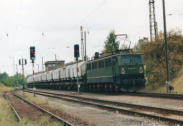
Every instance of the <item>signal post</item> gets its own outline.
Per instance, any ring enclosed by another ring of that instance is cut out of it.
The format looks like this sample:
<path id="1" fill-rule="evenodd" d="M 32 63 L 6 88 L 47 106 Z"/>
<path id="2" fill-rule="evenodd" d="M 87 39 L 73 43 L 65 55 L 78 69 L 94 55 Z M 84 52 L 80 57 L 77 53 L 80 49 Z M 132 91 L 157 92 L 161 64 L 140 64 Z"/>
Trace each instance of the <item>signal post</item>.
<path id="1" fill-rule="evenodd" d="M 78 79 L 78 71 L 79 73 L 78 65 L 79 51 L 79 46 L 80 45 L 76 44 L 74 46 L 74 57 L 76 58 L 77 66 L 77 83 L 78 95 L 80 92 L 80 85 Z"/>
<path id="2" fill-rule="evenodd" d="M 32 63 L 32 73 L 34 77 L 34 69 L 35 57 L 35 46 L 31 46 L 30 49 L 30 59 Z M 33 79 L 33 89 L 34 95 L 35 97 L 35 92 L 36 88 L 35 87 L 34 78 Z"/>
<path id="3" fill-rule="evenodd" d="M 19 65 L 23 66 L 22 67 L 22 72 L 23 78 L 24 80 L 24 66 L 27 65 L 27 60 L 22 58 L 23 59 L 19 59 Z M 23 81 L 23 89 L 25 89 L 25 86 Z"/>

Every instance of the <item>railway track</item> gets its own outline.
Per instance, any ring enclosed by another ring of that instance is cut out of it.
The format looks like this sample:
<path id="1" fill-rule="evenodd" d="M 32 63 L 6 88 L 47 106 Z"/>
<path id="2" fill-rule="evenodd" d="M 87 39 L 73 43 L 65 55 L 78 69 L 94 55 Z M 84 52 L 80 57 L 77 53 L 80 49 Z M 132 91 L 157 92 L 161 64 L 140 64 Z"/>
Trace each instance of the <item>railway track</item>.
<path id="1" fill-rule="evenodd" d="M 132 115 L 136 115 L 140 116 L 147 117 L 159 120 L 166 121 L 177 124 L 183 124 L 183 111 L 178 110 L 161 108 L 155 107 L 146 106 L 131 104 L 126 103 L 103 100 L 102 100 L 91 98 L 82 97 L 78 96 L 54 93 L 47 92 L 43 91 L 35 91 L 36 94 L 48 97 L 50 97 L 65 100 L 71 102 L 72 102 L 89 105 L 97 107 L 101 109 L 103 109 L 115 112 L 123 113 Z M 27 92 L 33 93 L 33 91 L 31 90 L 24 90 Z"/>
<path id="2" fill-rule="evenodd" d="M 64 123 L 64 126 L 67 126 L 65 125 L 70 126 L 75 126 L 75 125 L 65 120 L 57 115 L 56 115 L 45 109 L 31 102 L 16 94 L 13 95 L 20 99 L 29 104 L 32 106 L 33 106 L 43 112 L 46 113 L 52 117 L 58 120 L 59 121 Z"/>
<path id="3" fill-rule="evenodd" d="M 31 102 L 22 97 L 21 96 L 14 93 L 12 95 L 26 103 L 40 111 L 47 114 L 53 118 L 63 123 L 64 125 L 65 126 L 75 126 L 75 124 L 73 124 L 70 122 L 55 114 L 54 114 L 51 112 L 47 110 L 42 107 Z M 6 94 L 5 93 L 5 97 L 9 102 L 11 106 L 11 107 L 13 110 L 19 122 L 22 118 L 21 115 L 19 113 L 15 108 L 14 106 L 13 108 L 13 105 Z"/>
<path id="4" fill-rule="evenodd" d="M 131 93 L 117 93 L 119 94 L 113 93 L 109 94 L 101 93 L 96 92 L 94 93 L 91 92 L 91 94 L 100 94 L 98 95 L 102 94 L 103 96 L 103 94 L 108 95 L 112 95 L 117 96 L 121 95 L 132 96 L 147 97 L 158 98 L 163 98 L 170 99 L 183 100 L 183 94 L 172 94 L 158 93 L 145 93 L 141 92 Z"/>
<path id="5" fill-rule="evenodd" d="M 7 96 L 7 93 L 4 93 L 3 95 L 4 97 L 8 102 L 10 106 L 10 107 L 14 113 L 17 119 L 17 121 L 21 121 L 22 119 L 19 114 L 14 107 Z"/>
<path id="6" fill-rule="evenodd" d="M 183 94 L 170 94 L 156 93 L 142 93 L 139 92 L 135 93 L 129 93 L 123 94 L 121 95 L 135 96 L 149 97 L 160 98 L 175 99 L 179 100 L 183 100 Z"/>

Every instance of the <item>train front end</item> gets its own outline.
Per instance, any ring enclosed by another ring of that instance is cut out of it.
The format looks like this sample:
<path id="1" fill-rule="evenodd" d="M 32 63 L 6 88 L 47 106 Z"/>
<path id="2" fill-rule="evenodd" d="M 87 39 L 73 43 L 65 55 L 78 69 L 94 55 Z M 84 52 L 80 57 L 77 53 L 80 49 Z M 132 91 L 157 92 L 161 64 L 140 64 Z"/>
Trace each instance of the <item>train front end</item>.
<path id="1" fill-rule="evenodd" d="M 121 91 L 130 92 L 135 92 L 141 89 L 145 88 L 144 70 L 144 56 L 141 54 L 130 54 L 128 55 L 121 55 L 119 59 L 120 75 L 120 79 Z"/>

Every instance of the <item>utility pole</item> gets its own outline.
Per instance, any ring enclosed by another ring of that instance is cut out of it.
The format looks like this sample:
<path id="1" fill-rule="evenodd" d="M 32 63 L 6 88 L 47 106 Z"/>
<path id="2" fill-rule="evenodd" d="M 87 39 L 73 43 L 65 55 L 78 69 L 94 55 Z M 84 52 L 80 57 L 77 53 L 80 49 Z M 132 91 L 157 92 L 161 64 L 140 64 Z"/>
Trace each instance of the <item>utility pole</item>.
<path id="1" fill-rule="evenodd" d="M 16 75 L 17 81 L 16 82 L 16 86 L 18 86 L 18 65 L 16 63 Z"/>
<path id="2" fill-rule="evenodd" d="M 55 61 L 57 61 L 57 57 L 55 53 Z"/>
<path id="3" fill-rule="evenodd" d="M 42 71 L 44 71 L 44 67 L 43 56 L 42 59 Z"/>
<path id="4" fill-rule="evenodd" d="M 37 64 L 38 70 L 38 74 L 39 72 L 39 64 Z"/>
<path id="5" fill-rule="evenodd" d="M 163 6 L 163 13 L 164 27 L 164 37 L 165 49 L 166 63 L 166 93 L 167 93 L 171 92 L 169 91 L 170 81 L 169 65 L 168 60 L 168 46 L 167 35 L 166 20 L 166 15 L 165 4 L 165 0 L 162 0 Z"/>
<path id="6" fill-rule="evenodd" d="M 83 37 L 83 27 L 81 25 L 80 29 L 81 35 L 81 56 L 83 61 L 84 59 L 84 52 L 83 49 L 84 51 L 84 47 L 83 44 L 84 46 Z"/>
<path id="7" fill-rule="evenodd" d="M 84 33 L 84 61 L 88 60 L 87 59 L 86 50 L 86 30 Z"/>
<path id="8" fill-rule="evenodd" d="M 156 19 L 155 6 L 155 0 L 149 0 L 149 16 L 150 30 L 150 40 L 152 41 L 157 39 L 158 33 L 158 27 Z"/>

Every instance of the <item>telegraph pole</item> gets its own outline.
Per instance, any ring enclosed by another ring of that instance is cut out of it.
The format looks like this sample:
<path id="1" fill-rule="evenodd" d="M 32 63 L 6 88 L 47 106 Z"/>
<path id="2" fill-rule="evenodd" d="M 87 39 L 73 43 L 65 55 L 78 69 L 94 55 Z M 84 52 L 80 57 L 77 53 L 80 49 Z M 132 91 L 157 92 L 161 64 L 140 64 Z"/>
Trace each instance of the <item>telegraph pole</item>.
<path id="1" fill-rule="evenodd" d="M 18 65 L 16 63 L 16 78 L 17 76 L 16 86 L 18 86 Z"/>
<path id="2" fill-rule="evenodd" d="M 152 41 L 157 39 L 158 33 L 158 27 L 156 19 L 155 6 L 155 0 L 149 0 L 149 17 L 150 31 L 150 40 Z"/>
<path id="3" fill-rule="evenodd" d="M 86 52 L 86 30 L 84 33 L 84 61 L 88 60 L 87 59 Z"/>
<path id="4" fill-rule="evenodd" d="M 39 72 L 39 64 L 37 64 L 38 70 L 38 74 Z"/>
<path id="5" fill-rule="evenodd" d="M 84 50 L 83 52 L 84 48 L 83 44 L 84 46 L 83 41 L 83 27 L 81 25 L 80 29 L 81 35 L 81 56 L 83 61 L 84 59 Z"/>
<path id="6" fill-rule="evenodd" d="M 57 61 L 57 57 L 55 53 L 55 61 Z"/>
<path id="7" fill-rule="evenodd" d="M 44 67 L 43 58 L 42 56 L 42 71 L 44 71 Z"/>
<path id="8" fill-rule="evenodd" d="M 165 4 L 165 0 L 162 0 L 163 6 L 163 13 L 164 27 L 164 35 L 165 49 L 166 64 L 166 93 L 167 93 L 171 92 L 169 91 L 170 81 L 169 65 L 168 60 L 168 49 L 167 34 L 166 21 L 166 17 Z"/>

